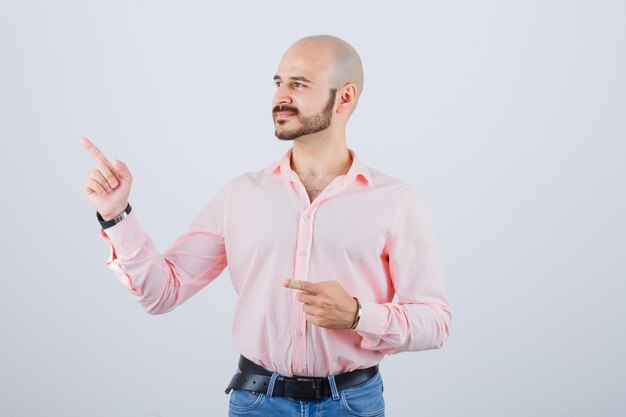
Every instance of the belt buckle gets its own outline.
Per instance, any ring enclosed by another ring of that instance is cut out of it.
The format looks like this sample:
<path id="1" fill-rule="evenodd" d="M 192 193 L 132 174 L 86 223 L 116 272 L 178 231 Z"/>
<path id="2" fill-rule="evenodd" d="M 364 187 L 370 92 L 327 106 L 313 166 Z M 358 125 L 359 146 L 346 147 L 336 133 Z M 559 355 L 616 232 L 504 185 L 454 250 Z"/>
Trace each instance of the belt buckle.
<path id="1" fill-rule="evenodd" d="M 296 380 L 298 383 L 298 395 L 293 397 L 296 399 L 311 399 L 320 400 L 324 398 L 322 387 L 322 378 L 305 378 L 297 377 Z M 306 388 L 301 390 L 301 386 Z M 308 382 L 309 384 L 305 384 Z"/>

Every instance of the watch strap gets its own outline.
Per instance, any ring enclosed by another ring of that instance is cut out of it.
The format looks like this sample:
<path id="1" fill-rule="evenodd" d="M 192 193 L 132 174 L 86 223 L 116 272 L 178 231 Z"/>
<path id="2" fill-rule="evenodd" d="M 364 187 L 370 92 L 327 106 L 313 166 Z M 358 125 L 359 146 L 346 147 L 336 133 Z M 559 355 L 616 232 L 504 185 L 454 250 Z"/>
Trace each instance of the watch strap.
<path id="1" fill-rule="evenodd" d="M 358 298 L 357 297 L 353 297 L 357 304 L 357 311 L 356 313 L 354 322 L 351 328 L 351 329 L 355 329 L 358 325 L 359 322 L 361 318 L 362 310 L 362 306 Z"/>
<path id="2" fill-rule="evenodd" d="M 129 202 L 127 206 L 124 211 L 123 211 L 110 220 L 104 220 L 100 214 L 100 213 L 96 211 L 96 216 L 102 228 L 105 229 L 113 226 L 122 221 L 131 212 L 132 208 Z"/>

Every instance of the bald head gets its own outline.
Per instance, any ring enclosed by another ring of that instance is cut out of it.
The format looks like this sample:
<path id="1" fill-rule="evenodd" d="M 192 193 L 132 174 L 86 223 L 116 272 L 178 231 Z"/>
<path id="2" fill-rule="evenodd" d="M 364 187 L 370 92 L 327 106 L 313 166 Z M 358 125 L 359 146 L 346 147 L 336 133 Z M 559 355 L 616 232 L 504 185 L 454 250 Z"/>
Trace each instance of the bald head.
<path id="1" fill-rule="evenodd" d="M 333 88 L 339 88 L 349 83 L 353 83 L 357 88 L 357 98 L 362 93 L 364 80 L 362 64 L 360 57 L 356 50 L 347 42 L 337 37 L 329 35 L 317 35 L 302 38 L 291 45 L 286 54 L 291 50 L 304 48 L 318 57 L 328 69 L 327 76 Z"/>

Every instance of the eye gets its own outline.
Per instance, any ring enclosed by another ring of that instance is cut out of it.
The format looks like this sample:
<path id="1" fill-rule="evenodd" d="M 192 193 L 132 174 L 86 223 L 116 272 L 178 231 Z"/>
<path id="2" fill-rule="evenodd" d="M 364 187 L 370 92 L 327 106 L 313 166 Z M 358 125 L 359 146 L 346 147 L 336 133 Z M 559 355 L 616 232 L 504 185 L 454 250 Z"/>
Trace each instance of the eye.
<path id="1" fill-rule="evenodd" d="M 296 87 L 305 87 L 305 85 L 301 83 L 297 82 L 295 82 L 294 85 Z"/>
<path id="2" fill-rule="evenodd" d="M 281 83 L 280 81 L 274 81 L 274 86 L 276 87 L 280 87 Z"/>

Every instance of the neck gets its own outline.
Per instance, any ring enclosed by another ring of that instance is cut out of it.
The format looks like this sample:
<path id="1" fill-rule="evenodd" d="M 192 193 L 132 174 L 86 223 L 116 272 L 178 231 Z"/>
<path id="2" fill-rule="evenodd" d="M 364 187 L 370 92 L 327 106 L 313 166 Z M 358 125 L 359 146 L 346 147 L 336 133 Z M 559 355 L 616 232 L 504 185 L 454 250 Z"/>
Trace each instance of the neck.
<path id="1" fill-rule="evenodd" d="M 322 179 L 346 174 L 349 170 L 352 164 L 352 160 L 347 148 L 344 134 L 333 137 L 315 137 L 312 135 L 294 140 L 291 161 L 291 167 L 298 175 L 301 179 L 305 178 L 314 179 Z"/>

